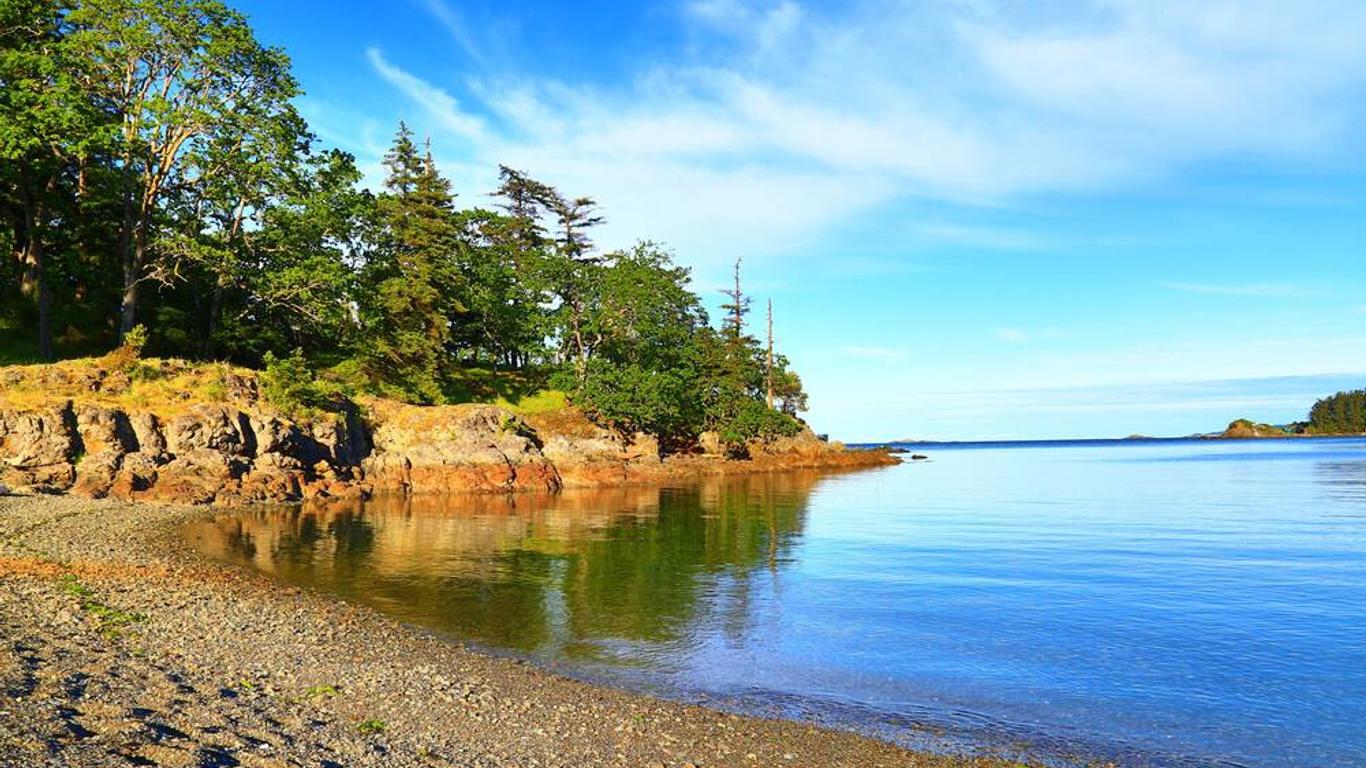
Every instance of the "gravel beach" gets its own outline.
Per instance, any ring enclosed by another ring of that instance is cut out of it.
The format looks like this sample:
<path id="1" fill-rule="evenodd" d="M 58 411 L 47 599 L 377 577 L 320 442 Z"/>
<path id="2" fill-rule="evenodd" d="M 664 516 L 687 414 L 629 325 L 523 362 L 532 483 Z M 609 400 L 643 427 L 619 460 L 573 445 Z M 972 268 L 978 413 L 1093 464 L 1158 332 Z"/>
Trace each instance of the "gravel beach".
<path id="1" fill-rule="evenodd" d="M 738 716 L 567 679 L 515 660 L 493 657 L 411 628 L 363 607 L 277 584 L 262 576 L 204 560 L 180 542 L 181 525 L 208 512 L 195 508 L 36 496 L 0 497 L 0 766 L 644 766 L 923 766 L 931 768 L 1008 765 L 988 758 L 948 758 L 914 753 L 868 738 L 793 722 Z"/>

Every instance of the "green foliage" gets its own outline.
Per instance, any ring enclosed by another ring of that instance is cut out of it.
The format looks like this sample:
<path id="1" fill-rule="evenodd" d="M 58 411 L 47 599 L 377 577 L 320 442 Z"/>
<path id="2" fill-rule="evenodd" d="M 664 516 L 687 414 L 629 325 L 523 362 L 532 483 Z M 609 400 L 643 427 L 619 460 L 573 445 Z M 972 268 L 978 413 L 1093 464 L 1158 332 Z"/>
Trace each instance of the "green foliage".
<path id="1" fill-rule="evenodd" d="M 696 435 L 702 426 L 703 412 L 694 381 L 686 371 L 652 369 L 633 363 L 617 365 L 595 360 L 590 363 L 583 381 L 576 390 L 576 399 L 585 404 L 597 418 L 626 435 L 639 431 L 675 438 L 688 438 Z"/>
<path id="2" fill-rule="evenodd" d="M 330 402 L 334 392 L 319 384 L 301 350 L 296 349 L 293 354 L 279 359 L 271 352 L 267 352 L 265 358 L 266 367 L 260 376 L 261 391 L 266 400 L 284 414 L 292 418 L 298 418 L 310 415 Z"/>
<path id="3" fill-rule="evenodd" d="M 763 403 L 753 399 L 744 399 L 736 408 L 733 413 L 716 425 L 720 439 L 734 450 L 739 450 L 746 442 L 757 439 L 767 441 L 780 437 L 797 435 L 803 426 L 796 419 L 782 412 L 769 408 Z"/>
<path id="4" fill-rule="evenodd" d="M 0 361 L 32 361 L 119 345 L 106 361 L 141 382 L 160 373 L 137 362 L 142 353 L 265 367 L 261 383 L 267 399 L 288 415 L 308 415 L 342 397 L 364 392 L 419 403 L 500 401 L 527 412 L 563 407 L 565 396 L 601 423 L 626 433 L 647 430 L 681 447 L 703 430 L 717 430 L 739 443 L 783 431 L 806 403 L 800 380 L 779 354 L 771 365 L 744 323 L 752 299 L 742 291 L 738 264 L 721 331 L 712 328 L 685 270 L 651 242 L 608 254 L 596 249 L 592 235 L 603 220 L 592 197 L 567 194 L 518 170 L 501 166 L 496 208 L 459 210 L 451 183 L 406 126 L 401 125 L 384 160 L 387 175 L 378 195 L 360 188 L 361 174 L 350 154 L 321 147 L 292 103 L 299 90 L 285 52 L 260 44 L 244 16 L 217 0 L 6 0 L 0 7 L 0 247 L 13 257 L 0 260 Z M 762 406 L 771 382 L 775 408 Z"/>
<path id="5" fill-rule="evenodd" d="M 1339 393 L 1317 401 L 1311 409 L 1309 416 L 1309 432 L 1317 434 L 1355 434 L 1366 433 L 1366 390 L 1356 390 Z"/>
<path id="6" fill-rule="evenodd" d="M 362 279 L 367 289 L 362 295 L 362 320 L 368 343 L 363 351 L 370 361 L 370 370 L 387 393 L 418 402 L 442 402 L 441 367 L 451 335 L 451 315 L 465 310 L 458 297 L 462 292 L 459 277 L 450 260 L 458 243 L 449 182 L 439 175 L 430 152 L 421 157 L 406 126 L 402 125 L 384 162 L 389 174 L 377 205 L 384 228 L 383 239 L 366 266 Z"/>
<path id="7" fill-rule="evenodd" d="M 307 688 L 304 692 L 306 698 L 317 700 L 334 697 L 340 695 L 339 691 L 335 686 L 328 684 L 319 684 Z"/>
<path id="8" fill-rule="evenodd" d="M 120 345 L 105 356 L 105 365 L 111 369 L 130 373 L 134 371 L 148 341 L 148 333 L 145 327 L 138 324 L 128 331 L 124 336 Z"/>
<path id="9" fill-rule="evenodd" d="M 81 610 L 91 617 L 96 622 L 96 629 L 106 640 L 112 640 L 122 635 L 125 629 L 131 625 L 146 622 L 148 617 L 142 613 L 126 611 L 109 605 L 97 599 L 93 590 L 81 583 L 76 575 L 68 573 L 63 575 L 59 581 L 59 586 L 62 591 L 80 601 Z"/>
<path id="10" fill-rule="evenodd" d="M 376 735 L 383 734 L 387 729 L 387 724 L 382 720 L 370 718 L 360 722 L 357 726 L 358 733 L 365 735 Z"/>

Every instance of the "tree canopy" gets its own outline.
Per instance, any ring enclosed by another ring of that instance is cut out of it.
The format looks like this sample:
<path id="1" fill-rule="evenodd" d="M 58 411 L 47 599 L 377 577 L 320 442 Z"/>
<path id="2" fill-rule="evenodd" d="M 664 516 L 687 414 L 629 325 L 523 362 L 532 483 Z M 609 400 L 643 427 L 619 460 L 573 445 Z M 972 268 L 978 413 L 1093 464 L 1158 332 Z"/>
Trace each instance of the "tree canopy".
<path id="1" fill-rule="evenodd" d="M 8 256 L 0 267 L 0 330 L 10 361 L 105 351 L 141 324 L 149 353 L 274 367 L 273 385 L 300 399 L 299 378 L 321 376 L 349 389 L 426 404 L 514 394 L 509 387 L 558 386 L 594 420 L 625 433 L 647 430 L 678 446 L 711 429 L 733 444 L 797 431 L 807 398 L 784 356 L 773 356 L 744 328 L 751 298 L 742 290 L 738 260 L 721 330 L 714 329 L 684 269 L 663 246 L 645 241 L 620 251 L 600 248 L 594 234 L 605 218 L 593 197 L 563 192 L 523 171 L 501 166 L 494 207 L 460 207 L 456 186 L 439 169 L 432 148 L 401 122 L 385 159 L 382 189 L 364 190 L 353 156 L 320 144 L 292 103 L 301 92 L 285 51 L 260 44 L 244 16 L 218 0 L 8 0 L 0 5 L 0 243 Z"/>
<path id="2" fill-rule="evenodd" d="M 1309 416 L 1309 432 L 1319 434 L 1357 434 L 1366 433 L 1366 390 L 1356 390 L 1343 392 L 1318 400 L 1311 409 Z"/>

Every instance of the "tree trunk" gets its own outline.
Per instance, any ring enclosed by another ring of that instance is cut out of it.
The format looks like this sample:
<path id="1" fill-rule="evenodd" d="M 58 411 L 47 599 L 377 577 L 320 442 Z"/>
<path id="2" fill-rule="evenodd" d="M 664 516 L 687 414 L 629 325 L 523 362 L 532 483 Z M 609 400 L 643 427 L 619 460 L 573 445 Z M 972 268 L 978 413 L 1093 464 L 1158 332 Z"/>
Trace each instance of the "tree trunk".
<path id="1" fill-rule="evenodd" d="M 120 308 L 118 332 L 120 343 L 125 334 L 133 328 L 136 322 L 136 309 L 142 268 L 145 263 L 147 243 L 144 225 L 140 223 L 134 227 L 132 235 L 132 250 L 124 264 L 123 287 Z"/>
<path id="2" fill-rule="evenodd" d="M 206 333 L 203 348 L 203 354 L 207 359 L 212 351 L 214 335 L 217 331 L 221 317 L 224 288 L 221 278 L 217 278 L 211 295 Z"/>
<path id="3" fill-rule="evenodd" d="M 772 301 L 770 297 L 767 307 L 767 344 L 765 374 L 766 402 L 769 409 L 774 408 L 774 394 L 773 377 L 774 355 Z"/>
<path id="4" fill-rule="evenodd" d="M 29 190 L 23 194 L 23 215 L 16 223 L 14 248 L 20 264 L 20 294 L 34 301 L 37 309 L 37 342 L 40 359 L 47 360 L 52 359 L 52 344 L 50 320 L 51 293 L 46 274 L 45 255 L 39 226 L 43 215 L 43 206 Z"/>
<path id="5" fill-rule="evenodd" d="M 22 207 L 14 218 L 13 231 L 13 255 L 19 270 L 19 287 L 21 296 L 31 297 L 34 293 L 33 277 L 29 266 L 30 256 L 30 246 L 33 236 L 34 213 L 31 198 L 24 194 Z"/>
<path id="6" fill-rule="evenodd" d="M 134 245 L 134 215 L 132 191 L 130 158 L 125 155 L 122 179 L 122 191 L 123 199 L 120 238 L 120 249 L 123 262 L 123 291 L 120 302 L 117 329 L 117 342 L 121 343 L 125 333 L 131 329 L 135 321 L 135 310 L 137 294 L 137 276 L 134 264 L 135 260 Z"/>
<path id="7" fill-rule="evenodd" d="M 38 330 L 38 347 L 40 359 L 50 362 L 53 358 L 53 349 L 50 313 L 52 299 L 49 280 L 47 276 L 46 261 L 41 239 L 35 237 L 30 240 L 30 248 L 34 265 L 37 286 Z"/>

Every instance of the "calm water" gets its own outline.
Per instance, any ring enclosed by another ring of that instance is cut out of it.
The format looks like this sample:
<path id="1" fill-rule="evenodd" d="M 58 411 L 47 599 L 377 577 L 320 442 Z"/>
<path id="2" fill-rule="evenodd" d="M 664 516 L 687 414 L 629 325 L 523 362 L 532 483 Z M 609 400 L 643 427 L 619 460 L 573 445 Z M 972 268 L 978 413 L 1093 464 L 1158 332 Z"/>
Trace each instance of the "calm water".
<path id="1" fill-rule="evenodd" d="M 915 446 L 933 460 L 861 474 L 735 478 L 692 488 L 630 489 L 540 497 L 379 501 L 227 515 L 192 527 L 189 538 L 213 557 L 249 564 L 286 581 L 326 589 L 457 638 L 541 660 L 573 674 L 714 704 L 844 725 L 923 748 L 1002 750 L 1060 761 L 1095 755 L 1145 765 L 1366 766 L 1366 440 L 1286 440 Z"/>

